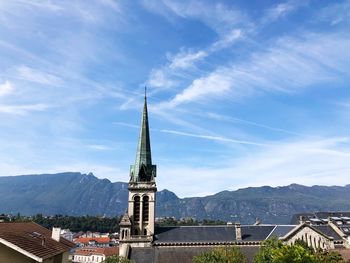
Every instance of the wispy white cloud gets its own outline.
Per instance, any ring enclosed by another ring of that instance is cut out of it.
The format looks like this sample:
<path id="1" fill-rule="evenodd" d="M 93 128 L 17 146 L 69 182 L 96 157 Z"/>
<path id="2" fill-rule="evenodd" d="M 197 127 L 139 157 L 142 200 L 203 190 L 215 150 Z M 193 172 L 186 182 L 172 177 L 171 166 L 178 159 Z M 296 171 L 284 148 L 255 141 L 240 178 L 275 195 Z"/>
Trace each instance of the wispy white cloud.
<path id="1" fill-rule="evenodd" d="M 270 23 L 275 21 L 286 16 L 299 8 L 308 4 L 308 1 L 292 0 L 290 0 L 283 3 L 280 3 L 266 10 L 265 14 L 262 20 L 262 24 Z"/>
<path id="2" fill-rule="evenodd" d="M 168 18 L 171 14 L 181 18 L 186 18 L 197 19 L 212 29 L 220 35 L 225 34 L 233 28 L 242 26 L 246 28 L 254 26 L 248 16 L 240 10 L 231 7 L 224 4 L 210 1 L 208 2 L 194 0 L 186 1 L 177 1 L 163 0 L 159 1 L 149 0 L 144 0 L 143 3 L 146 8 L 151 11 L 162 15 Z"/>
<path id="3" fill-rule="evenodd" d="M 17 69 L 18 78 L 29 81 L 39 83 L 39 84 L 57 86 L 62 85 L 64 81 L 59 77 L 52 74 L 41 71 L 24 65 L 20 65 Z"/>
<path id="4" fill-rule="evenodd" d="M 328 138 L 330 139 L 290 141 L 280 142 L 279 147 L 267 147 L 257 148 L 258 150 L 242 156 L 240 158 L 227 156 L 223 162 L 227 164 L 218 166 L 204 165 L 200 167 L 196 167 L 180 165 L 174 166 L 170 163 L 165 166 L 169 176 L 165 178 L 159 177 L 158 185 L 160 188 L 176 184 L 176 193 L 181 197 L 213 194 L 219 191 L 226 190 L 233 190 L 244 187 L 269 185 L 272 186 L 282 186 L 296 183 L 307 185 L 344 185 L 349 183 L 348 176 L 350 170 L 350 166 L 348 162 L 350 155 L 349 138 Z M 160 167 L 160 174 L 162 171 Z"/>
<path id="5" fill-rule="evenodd" d="M 163 10 L 161 13 L 166 16 L 165 8 L 180 17 L 185 18 L 198 19 L 208 26 L 212 28 L 217 32 L 219 39 L 215 41 L 205 49 L 195 50 L 188 49 L 187 51 L 183 48 L 176 54 L 167 56 L 169 63 L 161 68 L 153 69 L 147 82 L 150 86 L 159 87 L 172 87 L 177 85 L 175 80 L 179 77 L 184 77 L 177 71 L 182 70 L 192 70 L 197 63 L 202 61 L 221 50 L 230 47 L 237 42 L 255 34 L 257 26 L 263 26 L 276 20 L 281 18 L 303 6 L 307 5 L 308 1 L 291 0 L 274 6 L 265 11 L 265 15 L 259 25 L 252 22 L 250 18 L 241 10 L 232 8 L 219 3 L 204 3 L 193 0 L 186 3 L 162 0 L 162 5 L 158 6 L 154 5 L 149 0 L 144 2 L 146 7 L 155 12 L 159 11 L 159 9 Z M 183 98 L 192 96 L 193 92 L 185 91 L 183 95 L 179 95 L 171 102 L 175 105 Z M 196 93 L 199 89 L 197 88 L 198 79 L 194 80 L 189 90 L 193 89 Z M 214 74 L 208 77 L 209 83 L 211 79 L 216 79 L 218 75 Z M 206 88 L 207 91 L 212 89 Z M 221 89 L 218 89 L 219 94 Z"/>
<path id="6" fill-rule="evenodd" d="M 258 142 L 241 140 L 233 139 L 220 136 L 205 135 L 201 134 L 197 134 L 179 131 L 173 130 L 162 129 L 160 132 L 173 134 L 176 135 L 191 137 L 214 141 L 228 143 L 240 144 L 244 144 L 258 146 L 273 146 L 273 144 L 260 143 Z"/>
<path id="7" fill-rule="evenodd" d="M 75 142 L 74 138 L 97 136 L 93 126 L 116 129 L 112 140 L 129 140 L 128 132 L 118 137 L 125 129 L 116 126 L 108 127 L 112 119 L 128 120 L 129 115 L 117 109 L 142 108 L 139 98 L 137 83 L 148 78 L 151 86 L 159 88 L 162 93 L 150 95 L 150 115 L 155 118 L 155 127 L 170 127 L 166 130 L 155 130 L 161 138 L 172 137 L 175 143 L 185 140 L 189 145 L 178 145 L 190 151 L 201 143 L 199 151 L 216 151 L 210 162 L 202 161 L 202 166 L 186 165 L 188 159 L 209 157 L 192 155 L 186 151 L 154 156 L 161 173 L 173 176 L 160 176 L 157 182 L 160 188 L 172 186 L 182 196 L 212 193 L 223 189 L 265 184 L 312 183 L 331 183 L 336 174 L 339 185 L 347 179 L 349 152 L 348 142 L 339 138 L 328 141 L 302 133 L 305 125 L 299 120 L 297 132 L 293 132 L 296 114 L 287 113 L 290 122 L 285 130 L 269 119 L 265 126 L 263 117 L 257 118 L 247 113 L 253 106 L 257 108 L 262 104 L 251 105 L 249 100 L 244 101 L 249 110 L 243 114 L 236 113 L 243 118 L 228 118 L 214 126 L 211 117 L 196 115 L 193 111 L 202 112 L 214 111 L 224 115 L 231 115 L 232 101 L 252 95 L 274 93 L 274 99 L 278 100 L 281 92 L 289 108 L 288 95 L 312 87 L 330 90 L 349 76 L 349 30 L 334 26 L 336 33 L 326 33 L 319 27 L 316 34 L 310 33 L 318 25 L 308 28 L 308 24 L 295 22 L 295 28 L 291 31 L 273 30 L 273 36 L 261 29 L 262 17 L 269 23 L 293 17 L 299 7 L 298 2 L 288 1 L 265 10 L 237 10 L 230 1 L 227 5 L 211 1 L 145 0 L 153 13 L 157 12 L 170 19 L 170 23 L 162 23 L 162 29 L 171 30 L 174 37 L 177 32 L 196 34 L 194 39 L 180 39 L 169 44 L 165 38 L 151 49 L 156 59 L 151 62 L 144 60 L 143 53 L 150 50 L 149 35 L 160 37 L 156 25 L 152 24 L 153 33 L 146 32 L 151 25 L 143 17 L 151 18 L 154 23 L 160 19 L 152 17 L 141 9 L 119 1 L 106 0 L 94 1 L 34 1 L 24 0 L 0 1 L 0 13 L 2 58 L 0 62 L 1 80 L 1 138 L 9 142 L 5 149 L 2 143 L 0 170 L 2 174 L 72 171 L 93 172 L 99 177 L 127 181 L 129 160 L 134 158 L 134 148 L 122 170 L 114 166 L 116 162 L 123 162 L 129 147 L 118 147 L 97 139 Z M 347 13 L 340 8 L 324 19 L 336 26 L 348 20 Z M 265 129 L 259 138 L 253 138 L 233 122 Z M 19 147 L 12 160 L 6 159 L 15 144 L 29 143 L 25 149 Z M 279 142 L 277 146 L 263 137 L 274 137 L 272 131 L 276 131 Z M 174 158 L 178 161 L 183 156 L 184 162 L 179 165 L 158 160 Z M 139 129 L 139 124 L 115 122 L 116 125 Z M 203 38 L 197 38 L 200 29 L 211 32 Z M 158 54 L 163 54 L 163 63 L 154 66 Z M 279 141 L 289 135 L 302 141 Z M 117 157 L 118 152 L 108 148 L 123 149 L 123 156 Z M 66 136 L 72 139 L 58 145 L 61 138 Z M 60 110 L 49 110 L 59 101 Z M 39 85 L 50 85 L 56 88 L 42 89 Z M 315 14 L 320 10 L 310 8 L 308 12 Z M 281 31 L 285 37 L 274 40 Z M 132 20 L 133 28 L 124 27 Z M 322 133 L 327 135 L 328 129 L 323 126 Z M 113 34 L 121 29 L 126 34 Z M 279 111 L 278 107 L 265 112 Z M 137 66 L 142 59 L 142 70 Z M 145 71 L 150 72 L 148 76 L 142 75 Z M 230 152 L 234 148 L 235 154 Z"/>
<path id="8" fill-rule="evenodd" d="M 201 50 L 195 51 L 182 48 L 176 55 L 167 54 L 167 64 L 159 68 L 152 69 L 149 75 L 148 79 L 146 83 L 149 86 L 154 87 L 158 89 L 166 89 L 171 88 L 178 85 L 179 79 L 183 76 L 183 72 L 190 71 L 196 69 L 196 64 L 207 57 L 210 54 L 205 50 Z"/>
<path id="9" fill-rule="evenodd" d="M 178 105 L 183 103 L 190 102 L 199 98 L 204 98 L 204 97 L 212 99 L 216 96 L 222 96 L 229 91 L 230 91 L 232 83 L 232 77 L 224 72 L 220 70 L 215 72 L 204 78 L 200 78 L 193 81 L 191 85 L 178 94 L 168 103 L 164 104 L 160 104 L 160 107 L 167 106 L 174 107 Z M 226 71 L 226 69 L 223 70 Z"/>
<path id="10" fill-rule="evenodd" d="M 170 78 L 169 77 L 166 69 L 152 69 L 146 84 L 149 86 L 157 88 L 168 88 L 173 87 L 176 83 L 176 81 Z"/>
<path id="11" fill-rule="evenodd" d="M 224 48 L 228 47 L 236 42 L 236 41 L 240 40 L 245 37 L 244 36 L 243 30 L 238 28 L 236 28 L 228 32 L 224 35 L 217 41 L 213 43 L 211 47 L 209 47 L 209 50 L 212 51 L 217 51 Z"/>
<path id="12" fill-rule="evenodd" d="M 140 129 L 139 128 L 141 127 L 138 125 L 129 123 L 121 122 L 113 122 L 113 124 L 127 127 L 132 128 Z"/>
<path id="13" fill-rule="evenodd" d="M 185 69 L 193 67 L 194 62 L 196 62 L 203 59 L 208 55 L 205 51 L 201 50 L 197 52 L 187 52 L 183 50 L 175 55 L 168 58 L 171 63 L 169 64 L 169 68 L 172 69 Z"/>
<path id="14" fill-rule="evenodd" d="M 120 14 L 122 11 L 122 6 L 116 1 L 111 0 L 91 1 L 87 2 L 81 1 L 66 1 L 66 0 L 57 2 L 42 0 L 35 1 L 25 0 L 14 0 L 10 1 L 0 1 L 0 12 L 5 11 L 13 16 L 21 16 L 27 12 L 35 13 L 44 12 L 50 12 L 50 13 L 58 16 L 65 15 L 69 17 L 78 19 L 83 22 L 90 23 L 104 23 L 108 18 L 104 16 L 102 11 L 111 10 Z M 10 20 L 5 19 L 2 17 L 4 21 L 6 26 L 10 26 Z"/>
<path id="15" fill-rule="evenodd" d="M 222 121 L 226 122 L 235 123 L 235 124 L 240 123 L 257 127 L 265 129 L 272 131 L 293 135 L 305 137 L 314 138 L 314 139 L 318 137 L 310 134 L 301 133 L 276 127 L 256 122 L 235 117 L 222 115 L 223 114 L 209 113 L 206 116 L 211 119 Z"/>
<path id="16" fill-rule="evenodd" d="M 2 84 L 0 84 L 0 97 L 8 95 L 14 92 L 15 88 L 13 86 L 11 82 L 7 81 L 6 81 Z"/>
<path id="17" fill-rule="evenodd" d="M 115 0 L 100 0 L 100 2 L 104 5 L 113 9 L 119 12 L 120 12 L 122 8 L 119 1 Z"/>
<path id="18" fill-rule="evenodd" d="M 3 9 L 14 7 L 20 8 L 18 7 L 29 8 L 38 8 L 52 11 L 56 12 L 57 11 L 61 11 L 63 8 L 57 4 L 56 4 L 51 1 L 40 0 L 36 1 L 20 0 L 14 0 L 12 1 L 1 1 L 0 3 L 0 7 Z"/>
<path id="19" fill-rule="evenodd" d="M 4 19 L 0 32 L 1 38 L 0 43 L 5 59 L 0 63 L 1 71 L 0 76 L 10 80 L 18 92 L 15 103 L 9 100 L 10 104 L 3 106 L 2 112 L 23 112 L 27 105 L 40 105 L 53 103 L 60 97 L 60 103 L 72 106 L 78 101 L 84 101 L 91 104 L 108 97 L 125 99 L 124 93 L 119 81 L 104 78 L 94 79 L 96 75 L 92 76 L 89 71 L 91 67 L 95 66 L 99 68 L 103 67 L 117 56 L 118 52 L 110 53 L 111 37 L 96 37 L 96 32 L 108 26 L 113 32 L 120 29 L 119 25 L 125 22 L 124 17 L 121 13 L 123 8 L 121 3 L 113 0 L 93 1 L 41 1 L 16 0 L 12 1 L 0 1 L 0 21 Z M 85 29 L 87 21 L 82 16 L 91 16 L 95 22 L 102 22 Z M 42 90 L 38 89 L 39 85 L 46 86 L 54 86 L 60 88 Z M 122 59 L 118 57 L 120 64 Z M 56 21 L 60 21 L 59 26 Z"/>
<path id="20" fill-rule="evenodd" d="M 88 147 L 88 148 L 99 151 L 108 151 L 113 149 L 113 148 L 107 145 L 99 144 L 91 144 L 86 146 Z"/>
<path id="21" fill-rule="evenodd" d="M 190 85 L 179 93 L 171 101 L 158 105 L 161 107 L 174 107 L 180 104 L 219 97 L 239 98 L 252 95 L 259 91 L 286 92 L 294 92 L 300 89 L 304 89 L 318 83 L 328 83 L 341 79 L 350 74 L 345 62 L 350 60 L 350 55 L 345 51 L 350 44 L 350 38 L 348 34 L 339 33 L 337 34 L 325 34 L 321 35 L 311 34 L 306 34 L 301 38 L 283 38 L 279 40 L 273 45 L 263 52 L 253 54 L 249 60 L 232 66 L 220 67 L 206 76 L 195 79 Z"/>
<path id="22" fill-rule="evenodd" d="M 219 51 L 232 45 L 243 38 L 244 32 L 251 31 L 254 26 L 248 17 L 241 11 L 220 3 L 202 2 L 194 0 L 187 2 L 163 0 L 161 5 L 155 5 L 153 1 L 148 0 L 143 2 L 147 8 L 153 12 L 160 13 L 167 17 L 167 13 L 170 12 L 175 15 L 182 18 L 199 20 L 212 29 L 217 33 L 219 39 L 214 41 L 207 48 L 199 49 L 181 48 L 179 52 L 175 54 L 167 54 L 167 64 L 159 68 L 152 70 L 148 79 L 147 84 L 154 87 L 161 87 L 166 88 L 176 86 L 178 83 L 177 79 L 184 76 L 183 72 L 196 69 L 196 65 L 210 56 Z"/>
<path id="23" fill-rule="evenodd" d="M 344 24 L 346 25 L 350 23 L 350 1 L 348 0 L 329 4 L 328 6 L 323 8 L 317 15 L 316 17 L 321 20 L 323 21 L 327 21 L 332 25 L 334 26 L 340 24 Z"/>
<path id="24" fill-rule="evenodd" d="M 24 115 L 31 112 L 40 111 L 44 111 L 54 106 L 46 104 L 40 103 L 39 104 L 35 104 L 19 105 L 0 105 L 0 113 L 9 114 L 20 115 Z"/>

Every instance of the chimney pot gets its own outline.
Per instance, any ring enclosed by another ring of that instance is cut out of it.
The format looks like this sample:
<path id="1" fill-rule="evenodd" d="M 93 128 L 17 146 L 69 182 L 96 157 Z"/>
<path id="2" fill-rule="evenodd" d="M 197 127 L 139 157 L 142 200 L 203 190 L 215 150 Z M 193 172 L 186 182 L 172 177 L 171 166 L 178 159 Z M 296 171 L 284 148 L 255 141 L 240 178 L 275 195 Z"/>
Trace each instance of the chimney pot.
<path id="1" fill-rule="evenodd" d="M 45 246 L 46 244 L 46 240 L 45 236 L 42 236 L 42 241 L 41 239 L 42 243 L 42 246 Z"/>
<path id="2" fill-rule="evenodd" d="M 256 223 L 255 221 L 254 225 L 260 225 L 261 224 L 261 220 L 258 218 L 256 218 Z"/>

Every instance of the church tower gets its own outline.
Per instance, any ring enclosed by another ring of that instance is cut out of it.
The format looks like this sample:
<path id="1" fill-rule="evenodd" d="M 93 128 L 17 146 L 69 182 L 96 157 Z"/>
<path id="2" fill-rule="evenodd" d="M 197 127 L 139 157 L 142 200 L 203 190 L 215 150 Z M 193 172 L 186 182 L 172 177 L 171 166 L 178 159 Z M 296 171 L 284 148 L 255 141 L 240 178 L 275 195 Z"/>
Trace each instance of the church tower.
<path id="1" fill-rule="evenodd" d="M 156 175 L 156 165 L 152 164 L 149 127 L 148 119 L 147 102 L 146 93 L 145 93 L 143 110 L 140 133 L 137 148 L 135 164 L 130 166 L 130 179 L 128 187 L 129 192 L 128 199 L 128 208 L 127 212 L 120 223 L 120 242 L 132 246 L 150 246 L 153 239 L 154 231 L 155 211 L 156 191 L 157 191 L 155 179 Z"/>

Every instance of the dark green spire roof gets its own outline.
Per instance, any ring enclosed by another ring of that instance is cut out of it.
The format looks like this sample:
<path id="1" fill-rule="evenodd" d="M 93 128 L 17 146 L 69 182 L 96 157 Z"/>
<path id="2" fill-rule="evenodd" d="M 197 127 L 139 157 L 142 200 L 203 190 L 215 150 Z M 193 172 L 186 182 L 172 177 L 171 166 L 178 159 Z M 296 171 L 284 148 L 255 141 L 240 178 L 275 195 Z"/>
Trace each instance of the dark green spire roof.
<path id="1" fill-rule="evenodd" d="M 145 92 L 143 112 L 142 116 L 140 133 L 139 138 L 136 156 L 135 166 L 134 164 L 131 168 L 131 181 L 151 181 L 155 175 L 155 165 L 152 165 L 150 138 L 149 125 L 148 120 L 147 101 L 146 92 Z"/>

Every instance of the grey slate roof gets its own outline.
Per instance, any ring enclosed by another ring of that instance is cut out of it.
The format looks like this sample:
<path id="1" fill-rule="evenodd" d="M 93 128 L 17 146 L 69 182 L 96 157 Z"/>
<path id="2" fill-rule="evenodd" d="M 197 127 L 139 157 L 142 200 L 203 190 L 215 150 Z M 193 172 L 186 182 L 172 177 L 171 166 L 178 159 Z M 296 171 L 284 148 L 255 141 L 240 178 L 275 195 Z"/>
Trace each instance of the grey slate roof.
<path id="1" fill-rule="evenodd" d="M 350 225 L 348 224 L 344 225 L 339 226 L 339 228 L 344 232 L 344 234 L 349 235 L 350 235 Z"/>
<path id="2" fill-rule="evenodd" d="M 341 241 L 343 240 L 341 236 L 336 233 L 329 225 L 319 225 L 315 226 L 312 226 L 312 227 L 328 236 L 329 236 L 334 238 L 334 241 Z"/>
<path id="3" fill-rule="evenodd" d="M 341 217 L 345 216 L 346 217 L 350 217 L 350 212 L 316 212 L 315 215 L 319 218 L 337 217 Z"/>
<path id="4" fill-rule="evenodd" d="M 214 249 L 214 247 L 200 247 L 161 247 L 139 248 L 131 248 L 131 255 L 130 259 L 135 261 L 137 263 L 191 263 L 194 256 L 196 256 L 204 252 Z M 259 250 L 259 246 L 243 246 L 239 248 L 247 258 L 248 263 L 252 262 L 254 257 Z"/>
<path id="5" fill-rule="evenodd" d="M 270 236 L 268 237 L 271 238 L 274 236 L 277 237 L 282 237 L 289 233 L 290 231 L 296 227 L 296 225 L 277 225 L 273 230 Z"/>
<path id="6" fill-rule="evenodd" d="M 155 233 L 155 244 L 164 243 L 189 243 L 226 242 L 232 242 L 236 241 L 235 228 L 234 226 L 181 226 L 177 227 L 160 227 L 156 228 Z M 274 228 L 274 225 L 262 225 L 256 226 L 251 225 L 247 226 L 241 226 L 242 237 L 242 241 L 261 241 L 266 239 Z"/>
<path id="7" fill-rule="evenodd" d="M 130 252 L 130 259 L 135 262 L 138 263 L 151 263 L 155 262 L 154 260 L 155 248 L 153 247 L 139 247 L 135 248 L 131 248 L 129 254 Z"/>
<path id="8" fill-rule="evenodd" d="M 180 226 L 178 227 L 157 227 L 155 230 L 155 237 L 153 246 L 146 248 L 131 248 L 130 258 L 137 263 L 149 263 L 153 262 L 158 263 L 188 263 L 192 262 L 193 257 L 206 251 L 211 250 L 224 243 L 237 241 L 235 234 L 235 226 Z M 297 225 L 241 225 L 242 242 L 257 241 L 263 241 L 273 236 L 282 237 L 291 232 Z M 240 243 L 239 247 L 248 259 L 248 263 L 253 261 L 255 255 L 259 249 L 258 245 L 254 246 L 249 243 Z M 333 237 L 335 241 L 341 241 L 342 239 L 330 226 L 326 225 L 312 227 L 328 236 Z M 211 245 L 206 246 L 206 243 L 211 243 Z"/>
<path id="9" fill-rule="evenodd" d="M 311 213 L 299 213 L 295 214 L 292 216 L 290 224 L 299 224 L 299 219 L 301 215 L 302 217 L 310 219 L 311 218 L 315 218 L 315 214 Z"/>

